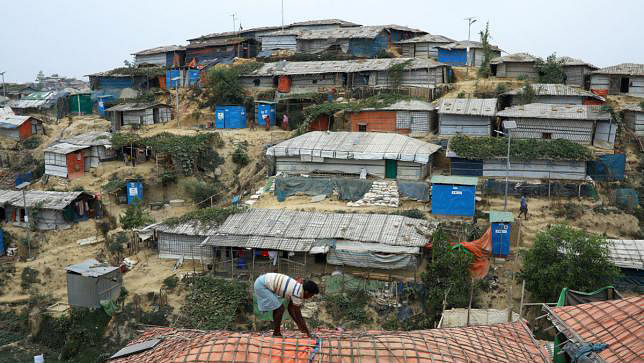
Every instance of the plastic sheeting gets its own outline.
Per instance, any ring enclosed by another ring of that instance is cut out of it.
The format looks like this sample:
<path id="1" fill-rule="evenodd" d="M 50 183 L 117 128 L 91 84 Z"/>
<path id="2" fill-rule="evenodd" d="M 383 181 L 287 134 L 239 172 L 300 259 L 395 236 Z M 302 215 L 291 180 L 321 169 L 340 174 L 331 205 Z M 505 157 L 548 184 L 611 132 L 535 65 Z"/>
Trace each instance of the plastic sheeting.
<path id="1" fill-rule="evenodd" d="M 454 246 L 453 248 L 463 248 L 468 251 L 475 257 L 470 269 L 473 278 L 481 279 L 485 277 L 489 270 L 489 259 L 492 249 L 492 230 L 490 226 L 480 239 L 469 242 L 462 242 Z"/>
<path id="2" fill-rule="evenodd" d="M 535 184 L 531 183 L 515 182 L 509 181 L 508 195 L 521 196 L 524 194 L 535 197 L 552 195 L 553 196 L 560 196 L 571 197 L 580 195 L 583 197 L 591 197 L 597 195 L 594 187 L 590 184 L 559 183 L 551 182 L 550 184 L 546 183 L 541 183 Z M 484 183 L 482 187 L 483 194 L 488 195 L 504 195 L 505 191 L 505 181 L 492 179 L 487 179 Z"/>
<path id="3" fill-rule="evenodd" d="M 599 156 L 598 160 L 588 161 L 587 164 L 587 174 L 597 181 L 614 180 L 624 180 L 625 174 L 625 163 L 626 161 L 625 154 L 615 154 L 611 155 L 603 155 Z"/>
<path id="4" fill-rule="evenodd" d="M 389 270 L 398 269 L 413 268 L 416 264 L 416 256 L 408 254 L 394 254 L 380 253 L 368 251 L 364 252 L 344 250 L 331 249 L 327 255 L 327 263 L 333 265 L 338 265 L 365 268 L 373 268 Z"/>
<path id="5" fill-rule="evenodd" d="M 628 188 L 620 188 L 615 191 L 615 204 L 620 208 L 626 210 L 632 210 L 636 208 L 639 204 L 639 198 L 637 193 L 634 189 Z"/>
<path id="6" fill-rule="evenodd" d="M 430 201 L 430 191 L 429 184 L 424 182 L 402 181 L 397 181 L 398 190 L 401 196 L 411 199 L 419 201 Z"/>
<path id="7" fill-rule="evenodd" d="M 279 177 L 275 178 L 275 194 L 278 201 L 282 202 L 288 197 L 300 193 L 308 195 L 324 195 L 328 196 L 332 194 L 334 190 L 337 191 L 341 200 L 356 201 L 362 198 L 365 193 L 371 188 L 372 182 L 367 180 L 354 179 L 348 178 L 315 178 L 292 176 L 294 177 Z"/>

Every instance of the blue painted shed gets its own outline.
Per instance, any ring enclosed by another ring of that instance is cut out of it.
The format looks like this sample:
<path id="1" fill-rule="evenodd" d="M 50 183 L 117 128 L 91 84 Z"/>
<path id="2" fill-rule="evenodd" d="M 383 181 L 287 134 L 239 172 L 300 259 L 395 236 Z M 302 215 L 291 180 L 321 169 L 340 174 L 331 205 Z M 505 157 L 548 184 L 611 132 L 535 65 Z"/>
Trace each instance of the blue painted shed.
<path id="1" fill-rule="evenodd" d="M 489 216 L 491 226 L 492 238 L 492 255 L 506 257 L 510 254 L 511 230 L 511 223 L 515 222 L 512 212 L 490 211 Z"/>
<path id="2" fill-rule="evenodd" d="M 444 63 L 454 66 L 465 66 L 467 61 L 467 49 L 448 49 L 438 48 L 438 61 Z"/>
<path id="3" fill-rule="evenodd" d="M 437 215 L 447 215 L 473 217 L 475 213 L 475 194 L 478 181 L 478 177 L 462 176 L 442 176 L 438 175 L 431 178 L 432 188 L 432 214 Z"/>
<path id="4" fill-rule="evenodd" d="M 127 182 L 127 195 L 128 205 L 133 204 L 136 199 L 141 203 L 143 202 L 143 183 L 139 180 L 132 180 Z"/>
<path id="5" fill-rule="evenodd" d="M 244 106 L 216 105 L 215 110 L 215 127 L 218 129 L 227 129 L 225 128 L 234 129 L 245 128 L 247 119 L 246 116 L 246 111 Z"/>
<path id="6" fill-rule="evenodd" d="M 272 126 L 276 125 L 276 103 L 268 101 L 255 101 L 256 117 L 255 119 L 257 124 L 261 126 L 265 126 L 264 115 L 269 115 L 270 121 Z"/>

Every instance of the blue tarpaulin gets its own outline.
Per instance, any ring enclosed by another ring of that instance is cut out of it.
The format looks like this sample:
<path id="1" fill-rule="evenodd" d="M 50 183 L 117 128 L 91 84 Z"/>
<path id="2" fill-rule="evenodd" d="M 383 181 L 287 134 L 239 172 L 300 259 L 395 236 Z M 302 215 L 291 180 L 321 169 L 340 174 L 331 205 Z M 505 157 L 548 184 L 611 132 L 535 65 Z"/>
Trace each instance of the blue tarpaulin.
<path id="1" fill-rule="evenodd" d="M 5 247 L 4 237 L 4 233 L 1 227 L 0 229 L 0 256 L 4 255 L 5 253 L 6 248 Z"/>
<path id="2" fill-rule="evenodd" d="M 33 176 L 32 172 L 27 172 L 29 173 L 19 174 L 18 175 L 17 174 L 15 183 L 16 187 L 23 183 L 27 182 L 31 182 L 33 178 Z"/>
<path id="3" fill-rule="evenodd" d="M 587 161 L 587 174 L 597 181 L 614 180 L 624 180 L 625 174 L 625 163 L 626 161 L 625 154 L 614 154 L 610 155 L 602 155 L 597 160 Z"/>
<path id="4" fill-rule="evenodd" d="M 399 180 L 397 182 L 398 190 L 401 196 L 411 199 L 419 201 L 430 201 L 430 193 L 429 184 L 424 182 L 406 181 Z"/>

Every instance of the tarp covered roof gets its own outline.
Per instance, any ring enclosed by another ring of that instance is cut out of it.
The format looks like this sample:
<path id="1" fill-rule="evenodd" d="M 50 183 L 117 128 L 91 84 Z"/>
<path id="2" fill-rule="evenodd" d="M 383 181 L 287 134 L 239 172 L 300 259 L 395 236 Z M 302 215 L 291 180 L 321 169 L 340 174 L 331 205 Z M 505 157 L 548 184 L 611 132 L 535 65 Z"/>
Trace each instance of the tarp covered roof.
<path id="1" fill-rule="evenodd" d="M 94 131 L 90 131 L 85 133 L 67 138 L 56 140 L 43 151 L 64 154 L 65 154 L 93 146 L 102 146 L 111 147 L 111 134 L 108 132 Z"/>
<path id="2" fill-rule="evenodd" d="M 70 93 L 62 91 L 37 91 L 39 92 L 34 92 L 24 97 L 19 100 L 13 100 L 8 104 L 13 108 L 47 108 L 51 107 L 57 103 L 58 99 L 62 97 L 65 97 Z"/>
<path id="3" fill-rule="evenodd" d="M 398 44 L 417 43 L 451 43 L 455 42 L 455 40 L 441 35 L 429 34 L 419 36 L 404 40 L 398 42 Z"/>
<path id="4" fill-rule="evenodd" d="M 593 72 L 593 74 L 608 74 L 623 75 L 644 76 L 644 64 L 627 63 L 623 63 L 618 65 L 602 68 Z"/>
<path id="5" fill-rule="evenodd" d="M 308 155 L 325 158 L 364 160 L 381 160 L 386 159 L 415 162 L 425 164 L 429 162 L 431 155 L 439 150 L 440 146 L 432 144 L 406 136 L 393 133 L 335 132 L 313 131 L 287 140 L 268 148 L 266 154 L 272 156 L 281 157 Z"/>
<path id="6" fill-rule="evenodd" d="M 24 192 L 24 201 L 23 198 L 23 191 L 5 190 L 0 190 L 0 205 L 5 204 L 11 205 L 17 207 L 21 207 L 25 206 L 29 208 L 33 207 L 41 203 L 41 208 L 46 209 L 62 210 L 81 195 L 89 193 L 83 192 L 61 192 L 51 191 L 29 190 Z"/>
<path id="7" fill-rule="evenodd" d="M 273 337 L 262 333 L 214 331 L 205 331 L 157 327 L 149 328 L 138 338 L 132 341 L 128 346 L 148 342 L 154 342 L 138 350 L 129 351 L 130 355 L 111 360 L 112 363 L 149 362 L 165 363 L 184 362 L 228 362 L 249 363 L 277 361 L 298 363 L 311 362 L 327 362 L 331 363 L 352 362 L 370 363 L 383 362 L 411 362 L 422 363 L 445 362 L 466 362 L 545 363 L 551 361 L 545 348 L 535 340 L 527 326 L 521 321 L 510 323 L 470 327 L 437 329 L 413 331 L 370 331 L 366 332 L 350 331 L 313 331 L 319 340 L 284 331 L 284 337 Z"/>
<path id="8" fill-rule="evenodd" d="M 99 277 L 106 274 L 119 269 L 119 267 L 110 266 L 109 264 L 99 262 L 95 259 L 89 259 L 77 264 L 69 265 L 65 268 L 67 272 L 71 272 L 79 274 L 83 276 L 92 277 Z"/>
<path id="9" fill-rule="evenodd" d="M 409 64 L 404 68 L 408 70 L 434 68 L 446 65 L 430 59 L 410 58 L 385 58 L 381 59 L 369 59 L 334 61 L 306 61 L 302 62 L 286 61 L 267 63 L 258 69 L 244 76 L 257 76 L 296 75 L 331 73 L 348 73 L 374 71 L 387 71 L 391 66 L 409 61 Z"/>
<path id="10" fill-rule="evenodd" d="M 451 43 L 437 46 L 437 48 L 452 50 L 454 49 L 458 49 L 477 48 L 482 49 L 483 47 L 482 42 L 462 40 L 464 41 L 458 41 Z M 494 45 L 490 45 L 491 49 L 495 51 L 500 51 L 501 49 Z"/>
<path id="11" fill-rule="evenodd" d="M 137 55 L 141 56 L 146 55 L 152 55 L 164 53 L 169 52 L 180 51 L 185 50 L 185 46 L 174 45 L 171 45 L 167 46 L 163 46 L 142 50 L 131 54 L 133 55 Z"/>
<path id="12" fill-rule="evenodd" d="M 548 317 L 556 328 L 567 337 L 577 350 L 582 346 L 587 344 L 602 343 L 607 344 L 607 348 L 599 352 L 589 352 L 587 357 L 596 361 L 612 363 L 623 362 L 641 362 L 644 349 L 644 330 L 642 326 L 644 314 L 644 295 L 634 297 L 560 307 L 551 307 L 544 305 Z"/>
<path id="13" fill-rule="evenodd" d="M 466 98 L 444 98 L 440 101 L 437 109 L 439 114 L 451 114 L 475 116 L 494 116 L 497 111 L 497 99 L 495 98 L 486 99 Z"/>
<path id="14" fill-rule="evenodd" d="M 580 88 L 562 84 L 531 83 L 531 86 L 537 96 L 576 96 L 593 98 L 601 101 L 605 101 L 605 99 L 593 93 Z M 519 88 L 503 93 L 503 95 L 518 95 L 523 93 L 523 88 Z"/>
<path id="15" fill-rule="evenodd" d="M 536 62 L 537 59 L 538 58 L 528 53 L 517 53 L 508 55 L 494 58 L 490 61 L 490 64 L 511 63 L 512 62 Z"/>
<path id="16" fill-rule="evenodd" d="M 590 120 L 611 120 L 611 115 L 607 111 L 602 111 L 601 106 L 591 105 L 548 104 L 533 103 L 524 105 L 510 107 L 498 112 L 497 116 L 510 118 L 514 117 L 519 118 L 532 118 L 555 119 Z"/>

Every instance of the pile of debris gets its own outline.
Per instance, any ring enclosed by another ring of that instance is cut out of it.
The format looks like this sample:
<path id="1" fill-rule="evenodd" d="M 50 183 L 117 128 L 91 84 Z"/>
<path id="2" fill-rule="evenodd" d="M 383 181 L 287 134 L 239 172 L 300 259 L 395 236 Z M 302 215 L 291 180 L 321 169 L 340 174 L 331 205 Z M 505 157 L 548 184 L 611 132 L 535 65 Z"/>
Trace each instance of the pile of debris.
<path id="1" fill-rule="evenodd" d="M 351 207 L 372 206 L 399 207 L 400 199 L 396 181 L 374 181 L 370 189 L 360 200 L 353 202 L 348 202 L 347 206 Z"/>

